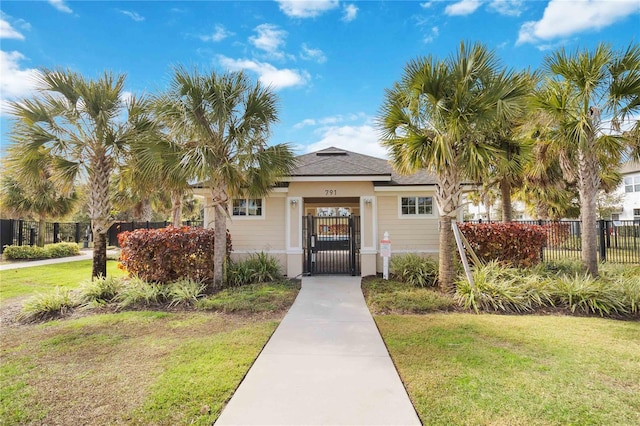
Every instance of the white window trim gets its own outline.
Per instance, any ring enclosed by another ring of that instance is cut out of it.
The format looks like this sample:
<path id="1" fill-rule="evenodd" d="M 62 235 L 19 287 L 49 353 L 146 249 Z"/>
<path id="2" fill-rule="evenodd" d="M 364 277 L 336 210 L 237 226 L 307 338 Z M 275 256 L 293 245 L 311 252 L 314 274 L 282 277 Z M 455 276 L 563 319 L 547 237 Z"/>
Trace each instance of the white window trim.
<path id="1" fill-rule="evenodd" d="M 266 216 L 266 200 L 264 197 L 262 198 L 242 197 L 244 198 L 233 198 L 229 203 L 229 209 L 231 216 L 232 221 L 239 220 L 243 221 L 248 220 L 265 220 Z M 257 216 L 251 216 L 233 215 L 233 201 L 238 199 L 261 199 L 262 209 L 261 215 Z"/>
<path id="2" fill-rule="evenodd" d="M 401 219 L 409 219 L 407 220 L 415 219 L 436 218 L 435 212 L 436 208 L 435 201 L 435 197 L 432 195 L 411 195 L 405 194 L 407 195 L 398 195 L 397 200 L 398 218 Z M 432 214 L 412 214 L 404 215 L 402 212 L 402 198 L 420 198 L 419 197 L 432 198 Z"/>

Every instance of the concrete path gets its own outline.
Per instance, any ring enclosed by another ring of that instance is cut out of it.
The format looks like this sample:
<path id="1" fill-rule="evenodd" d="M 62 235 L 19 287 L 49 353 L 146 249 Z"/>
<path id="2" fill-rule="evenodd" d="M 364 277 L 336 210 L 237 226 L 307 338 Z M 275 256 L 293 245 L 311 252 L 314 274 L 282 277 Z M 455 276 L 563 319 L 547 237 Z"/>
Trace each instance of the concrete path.
<path id="1" fill-rule="evenodd" d="M 360 287 L 360 277 L 332 277 L 302 278 L 302 289 L 293 305 L 263 350 L 215 424 L 223 425 L 421 425 L 418 418 L 365 303 Z"/>
<path id="2" fill-rule="evenodd" d="M 93 252 L 90 248 L 89 250 L 81 250 L 80 255 L 60 258 L 29 261 L 18 261 L 0 265 L 0 271 L 16 269 L 54 264 L 93 259 Z M 119 256 L 119 250 L 107 250 L 107 256 Z"/>

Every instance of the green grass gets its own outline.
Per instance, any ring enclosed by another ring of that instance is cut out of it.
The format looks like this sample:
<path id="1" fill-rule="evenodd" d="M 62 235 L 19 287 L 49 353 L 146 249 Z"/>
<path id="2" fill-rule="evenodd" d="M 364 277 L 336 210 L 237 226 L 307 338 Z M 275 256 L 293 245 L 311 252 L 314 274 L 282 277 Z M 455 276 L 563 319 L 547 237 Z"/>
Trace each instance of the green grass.
<path id="1" fill-rule="evenodd" d="M 530 425 L 572 424 L 589 425 L 611 424 L 624 425 L 640 424 L 640 323 L 604 319 L 554 316 L 511 316 L 456 314 L 430 314 L 422 316 L 379 316 L 375 319 L 419 415 L 425 425 L 454 424 L 486 425 L 491 424 Z"/>
<path id="2" fill-rule="evenodd" d="M 228 313 L 255 313 L 275 311 L 279 311 L 288 308 L 294 301 L 299 289 L 299 283 L 294 281 L 285 280 L 269 283 L 252 284 L 240 287 L 227 289 L 208 297 L 198 300 L 196 305 L 199 309 L 216 311 Z"/>
<path id="3" fill-rule="evenodd" d="M 0 304 L 4 304 L 9 299 L 16 297 L 48 292 L 58 287 L 65 289 L 76 289 L 82 282 L 91 279 L 92 260 L 84 260 L 41 266 L 6 270 L 0 271 Z M 107 261 L 107 276 L 124 276 L 124 272 L 118 269 L 116 261 Z"/>
<path id="4" fill-rule="evenodd" d="M 193 312 L 172 313 L 145 311 L 132 311 L 114 314 L 94 315 L 77 319 L 52 321 L 44 324 L 3 327 L 0 331 L 2 346 L 0 361 L 0 424 L 211 424 L 218 416 L 221 410 L 276 327 L 280 316 L 230 316 L 213 313 Z"/>
<path id="5" fill-rule="evenodd" d="M 388 313 L 422 313 L 438 311 L 445 311 L 454 307 L 454 300 L 449 296 L 441 293 L 437 291 L 424 288 L 417 288 L 413 285 L 409 283 L 392 280 L 384 280 L 380 278 L 368 278 L 362 281 L 362 287 L 365 298 L 371 312 L 375 314 Z"/>

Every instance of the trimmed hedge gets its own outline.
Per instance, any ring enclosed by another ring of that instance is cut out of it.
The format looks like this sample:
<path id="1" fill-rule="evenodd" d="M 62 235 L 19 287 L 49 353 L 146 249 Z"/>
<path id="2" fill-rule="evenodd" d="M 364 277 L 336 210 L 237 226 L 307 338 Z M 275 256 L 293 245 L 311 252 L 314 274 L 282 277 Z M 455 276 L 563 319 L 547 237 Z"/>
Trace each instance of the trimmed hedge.
<path id="1" fill-rule="evenodd" d="M 505 262 L 517 267 L 530 266 L 540 262 L 542 249 L 546 243 L 547 237 L 547 231 L 543 226 L 514 223 L 484 223 L 480 224 L 462 223 L 458 225 L 460 230 L 469 242 L 472 248 L 480 259 L 486 261 L 495 260 Z"/>
<path id="2" fill-rule="evenodd" d="M 26 246 L 15 246 L 13 245 L 5 246 L 3 253 L 3 257 L 8 260 L 32 260 L 58 258 L 79 255 L 79 249 L 78 244 L 62 242 L 61 243 L 49 244 L 42 247 L 24 245 Z"/>
<path id="3" fill-rule="evenodd" d="M 144 280 L 159 283 L 166 283 L 183 279 L 201 281 L 213 279 L 214 251 L 215 240 L 214 229 L 207 229 L 187 227 L 176 228 L 171 227 L 160 229 L 141 229 L 129 232 L 123 232 L 118 235 L 119 244 L 121 248 L 120 263 L 119 267 Z M 227 257 L 232 250 L 231 237 L 227 229 L 226 244 Z"/>

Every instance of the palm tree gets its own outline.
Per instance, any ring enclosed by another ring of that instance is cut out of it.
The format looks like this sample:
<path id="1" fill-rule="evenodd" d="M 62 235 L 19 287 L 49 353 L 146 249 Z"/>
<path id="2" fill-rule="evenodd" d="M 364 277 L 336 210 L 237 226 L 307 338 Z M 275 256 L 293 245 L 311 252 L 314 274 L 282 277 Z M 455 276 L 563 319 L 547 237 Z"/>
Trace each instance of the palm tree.
<path id="1" fill-rule="evenodd" d="M 13 145 L 28 156 L 44 148 L 53 156 L 53 180 L 68 188 L 80 179 L 86 180 L 88 187 L 88 205 L 95 245 L 93 259 L 92 277 L 106 276 L 106 234 L 112 223 L 111 212 L 110 182 L 113 170 L 118 164 L 118 160 L 135 141 L 145 137 L 146 132 L 155 125 L 147 116 L 144 103 L 134 97 L 126 102 L 124 88 L 125 76 L 106 72 L 96 80 L 90 80 L 70 70 L 50 70 L 44 69 L 37 74 L 36 81 L 38 92 L 34 98 L 10 103 L 9 112 L 15 118 L 11 135 Z"/>
<path id="2" fill-rule="evenodd" d="M 609 163 L 618 164 L 629 147 L 628 140 L 620 135 L 611 133 L 617 123 L 640 108 L 640 46 L 631 44 L 625 51 L 615 52 L 607 44 L 600 44 L 592 51 L 578 51 L 568 54 L 563 48 L 545 57 L 544 69 L 548 78 L 534 94 L 534 104 L 538 111 L 548 116 L 553 137 L 552 141 L 572 153 L 568 162 L 575 172 L 579 194 L 582 226 L 582 260 L 585 270 L 594 277 L 598 275 L 596 222 L 597 214 L 596 206 L 597 192 L 601 185 L 602 157 L 607 158 Z"/>
<path id="3" fill-rule="evenodd" d="M 60 190 L 52 180 L 52 158 L 44 148 L 27 154 L 13 147 L 8 150 L 8 155 L 4 163 L 6 167 L 0 185 L 0 203 L 6 208 L 18 215 L 34 215 L 38 221 L 38 232 L 37 245 L 43 248 L 45 233 L 45 220 L 70 214 L 79 199 L 75 190 L 67 191 Z"/>
<path id="4" fill-rule="evenodd" d="M 214 72 L 203 74 L 196 70 L 190 71 L 182 67 L 176 67 L 169 90 L 155 99 L 157 117 L 168 130 L 170 139 L 180 142 L 180 160 L 176 166 L 186 169 L 191 177 L 198 180 L 211 190 L 212 206 L 215 212 L 214 289 L 221 287 L 224 277 L 224 260 L 226 256 L 226 220 L 229 215 L 228 202 L 234 197 L 244 196 L 257 197 L 266 194 L 280 177 L 290 172 L 295 162 L 293 153 L 286 143 L 268 147 L 266 143 L 272 126 L 277 120 L 277 96 L 259 83 L 253 84 L 244 73 L 234 73 L 218 74 Z"/>
<path id="5" fill-rule="evenodd" d="M 453 235 L 451 223 L 458 213 L 463 182 L 468 179 L 477 180 L 488 166 L 491 156 L 500 154 L 486 135 L 492 132 L 496 122 L 517 117 L 523 112 L 528 85 L 525 79 L 510 71 L 504 70 L 494 53 L 481 44 L 469 46 L 462 43 L 456 54 L 443 61 L 430 57 L 413 60 L 405 67 L 402 79 L 386 92 L 379 123 L 382 130 L 382 144 L 388 148 L 392 161 L 399 172 L 412 173 L 423 168 L 436 176 L 437 186 L 435 195 L 440 215 L 439 264 L 439 283 L 443 289 L 451 290 L 453 283 Z"/>

